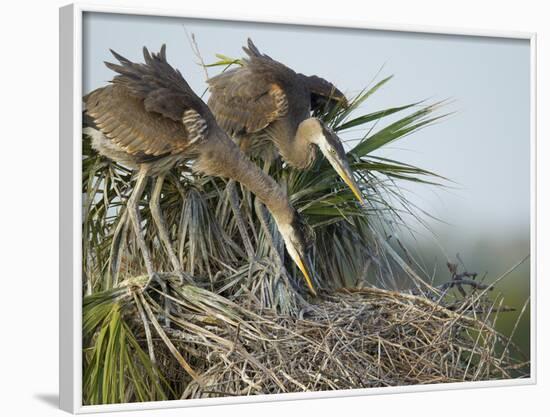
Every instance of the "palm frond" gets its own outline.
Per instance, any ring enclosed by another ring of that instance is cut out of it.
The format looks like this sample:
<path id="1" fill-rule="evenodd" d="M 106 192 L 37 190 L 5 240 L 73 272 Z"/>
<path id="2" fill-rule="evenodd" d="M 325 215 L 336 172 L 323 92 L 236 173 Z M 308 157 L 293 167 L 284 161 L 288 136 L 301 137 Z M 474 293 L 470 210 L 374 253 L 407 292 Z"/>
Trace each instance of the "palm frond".
<path id="1" fill-rule="evenodd" d="M 95 404 L 216 396 L 232 393 L 284 392 L 293 389 L 338 389 L 365 385 L 365 381 L 349 376 L 314 337 L 334 325 L 323 320 L 323 313 L 304 301 L 299 285 L 301 278 L 287 255 L 272 218 L 268 225 L 274 238 L 273 246 L 263 230 L 255 206 L 255 197 L 243 188 L 238 188 L 245 231 L 255 250 L 253 260 L 248 257 L 223 179 L 192 174 L 187 163 L 173 168 L 162 187 L 161 205 L 178 260 L 195 284 L 183 286 L 168 272 L 173 268 L 157 236 L 149 208 L 150 188 L 145 192 L 139 205 L 147 244 L 153 256 L 155 269 L 166 278 L 167 286 L 140 292 L 145 270 L 134 235 L 117 227 L 134 180 L 129 169 L 96 154 L 90 145 L 90 138 L 83 134 L 83 287 L 84 291 L 83 322 L 84 403 Z M 406 228 L 410 217 L 422 222 L 429 214 L 408 201 L 401 188 L 405 181 L 434 186 L 446 185 L 448 180 L 430 171 L 376 155 L 379 150 L 441 120 L 447 114 L 439 112 L 446 102 L 427 103 L 420 101 L 361 113 L 369 99 L 392 79 L 388 76 L 349 100 L 349 107 L 330 106 L 315 113 L 341 135 L 359 136 L 347 156 L 368 207 L 362 207 L 328 163 L 320 157 L 307 172 L 293 169 L 279 160 L 270 165 L 269 173 L 287 192 L 292 203 L 315 232 L 314 258 L 317 285 L 325 290 L 348 288 L 412 289 L 419 294 L 435 294 L 423 269 L 401 256 L 391 237 L 397 229 Z M 434 352 L 433 364 L 450 359 L 453 367 L 470 363 L 467 369 L 456 368 L 450 375 L 440 375 L 434 365 L 424 383 L 453 380 L 461 373 L 471 379 L 507 374 L 512 366 L 508 357 L 500 371 L 494 361 L 482 359 L 483 352 L 466 334 L 471 318 L 459 318 L 470 356 L 465 361 L 459 348 L 452 357 Z M 333 366 L 338 377 L 321 380 L 309 377 L 310 364 L 292 363 L 304 373 L 295 374 L 266 344 L 285 350 L 286 354 L 306 355 L 316 350 Z M 344 308 L 348 318 L 362 313 L 365 300 L 361 295 L 345 295 L 342 302 L 324 292 L 322 308 Z M 398 310 L 408 304 L 423 318 L 418 306 L 423 301 L 405 297 L 390 301 L 392 292 L 382 292 L 385 302 L 406 315 L 411 309 Z M 118 280 L 109 275 L 112 247 L 121 244 L 124 254 Z M 380 368 L 386 377 L 372 377 L 370 386 L 382 386 L 398 380 L 393 370 Z M 225 69 L 242 64 L 240 60 L 218 54 L 218 61 L 207 66 Z M 490 328 L 481 326 L 487 345 L 502 340 Z M 361 358 L 366 373 L 370 368 L 371 353 L 357 349 L 354 354 Z M 367 338 L 359 341 L 371 347 L 381 343 Z M 420 346 L 424 355 L 431 355 L 430 343 Z M 240 378 L 227 363 L 239 363 Z M 314 319 L 302 321 L 303 314 L 313 314 Z M 283 342 L 290 339 L 297 350 Z M 407 372 L 418 372 L 413 365 Z"/>

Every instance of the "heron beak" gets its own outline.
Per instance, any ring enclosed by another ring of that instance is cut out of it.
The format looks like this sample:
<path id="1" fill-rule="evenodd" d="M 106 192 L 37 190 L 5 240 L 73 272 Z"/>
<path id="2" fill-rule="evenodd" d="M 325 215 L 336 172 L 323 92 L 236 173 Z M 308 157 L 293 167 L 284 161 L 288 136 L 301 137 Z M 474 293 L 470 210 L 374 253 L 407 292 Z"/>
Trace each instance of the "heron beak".
<path id="1" fill-rule="evenodd" d="M 361 192 L 353 176 L 353 172 L 350 167 L 347 161 L 346 155 L 340 152 L 326 152 L 325 155 L 329 162 L 348 187 L 350 188 L 354 195 L 361 204 L 363 206 L 367 206 L 364 200 Z"/>
<path id="2" fill-rule="evenodd" d="M 349 165 L 346 153 L 341 141 L 337 134 L 322 124 L 323 129 L 321 134 L 317 139 L 317 144 L 322 153 L 353 193 L 364 208 L 366 205 L 359 187 L 354 179 L 354 175 Z"/>
<path id="3" fill-rule="evenodd" d="M 311 271 L 313 270 L 309 257 L 305 256 L 299 255 L 296 263 L 298 267 L 304 276 L 308 287 L 313 296 L 318 296 L 313 286 Z"/>
<path id="4" fill-rule="evenodd" d="M 353 178 L 353 174 L 349 168 L 348 166 L 348 168 L 349 172 L 343 169 L 341 170 L 342 171 L 338 170 L 337 171 L 340 176 L 352 191 L 354 195 L 363 206 L 367 205 L 366 204 L 364 200 L 360 190 L 358 186 Z"/>
<path id="5" fill-rule="evenodd" d="M 313 285 L 313 273 L 314 269 L 309 255 L 310 251 L 304 238 L 297 228 L 293 227 L 292 225 L 278 224 L 279 231 L 280 231 L 285 242 L 286 249 L 294 263 L 302 273 L 309 289 L 310 293 L 315 296 L 317 295 Z"/>
<path id="6" fill-rule="evenodd" d="M 311 259 L 309 256 L 310 252 L 306 249 L 307 245 L 304 244 L 304 239 L 299 234 L 293 239 L 291 238 L 291 234 L 297 230 L 290 227 L 282 225 L 278 225 L 281 233 L 285 242 L 286 249 L 291 258 L 294 263 L 302 273 L 311 294 L 315 296 L 318 294 L 313 287 L 313 269 Z M 298 243 L 296 243 L 296 237 L 298 238 Z"/>

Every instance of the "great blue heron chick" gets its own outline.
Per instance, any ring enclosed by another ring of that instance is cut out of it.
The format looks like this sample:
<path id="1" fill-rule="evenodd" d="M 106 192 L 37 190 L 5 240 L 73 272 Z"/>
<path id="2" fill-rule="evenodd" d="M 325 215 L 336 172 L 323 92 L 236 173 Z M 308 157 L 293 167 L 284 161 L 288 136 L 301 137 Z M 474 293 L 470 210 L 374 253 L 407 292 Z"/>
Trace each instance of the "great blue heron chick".
<path id="1" fill-rule="evenodd" d="M 143 49 L 145 63 L 135 63 L 112 51 L 119 64 L 105 63 L 108 67 L 117 73 L 109 85 L 93 91 L 84 98 L 87 113 L 99 131 L 92 132 L 94 148 L 103 155 L 137 171 L 136 183 L 127 204 L 128 211 L 147 270 L 150 282 L 155 276 L 150 255 L 144 239 L 139 211 L 139 204 L 148 177 L 155 177 L 157 198 L 151 199 L 153 218 L 159 230 L 159 235 L 177 272 L 182 272 L 178 259 L 174 253 L 158 203 L 164 177 L 173 166 L 184 161 L 192 161 L 192 170 L 209 175 L 228 178 L 240 182 L 263 202 L 271 213 L 283 237 L 288 253 L 303 274 L 310 291 L 315 294 L 312 279 L 312 271 L 308 254 L 310 243 L 304 233 L 300 217 L 290 203 L 286 194 L 276 182 L 249 160 L 219 126 L 208 107 L 192 90 L 179 71 L 167 62 L 164 44 L 159 53 L 150 54 L 147 48 Z"/>
<path id="2" fill-rule="evenodd" d="M 220 126 L 237 139 L 244 149 L 261 149 L 266 141 L 273 142 L 282 158 L 290 165 L 299 169 L 308 169 L 316 158 L 316 148 L 320 151 L 351 190 L 361 204 L 365 205 L 361 191 L 355 180 L 340 139 L 328 126 L 319 119 L 311 116 L 313 110 L 318 110 L 324 106 L 332 106 L 338 103 L 346 107 L 347 101 L 343 93 L 329 82 L 317 76 L 307 76 L 296 72 L 285 65 L 260 52 L 249 38 L 247 47 L 242 48 L 248 56 L 241 67 L 226 71 L 208 80 L 211 93 L 208 103 Z"/>

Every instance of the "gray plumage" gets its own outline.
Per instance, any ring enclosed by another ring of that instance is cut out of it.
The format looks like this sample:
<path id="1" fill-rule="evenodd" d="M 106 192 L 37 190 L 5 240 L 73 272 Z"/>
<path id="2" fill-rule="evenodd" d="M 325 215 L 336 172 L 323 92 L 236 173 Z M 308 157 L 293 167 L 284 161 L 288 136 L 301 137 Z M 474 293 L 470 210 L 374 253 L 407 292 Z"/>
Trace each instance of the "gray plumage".
<path id="1" fill-rule="evenodd" d="M 182 160 L 193 160 L 193 170 L 209 175 L 228 178 L 240 182 L 260 199 L 272 213 L 295 262 L 304 264 L 308 245 L 301 229 L 302 222 L 283 191 L 273 179 L 263 172 L 247 158 L 219 126 L 208 107 L 192 90 L 179 71 L 167 62 L 165 45 L 158 53 L 150 54 L 147 48 L 143 49 L 144 63 L 135 63 L 111 50 L 119 64 L 105 63 L 108 67 L 117 73 L 109 85 L 95 90 L 83 98 L 86 108 L 86 132 L 92 136 L 92 145 L 101 154 L 137 170 L 136 188 L 129 200 L 129 212 L 150 277 L 155 275 L 142 235 L 138 209 L 139 199 L 144 190 L 144 178 L 154 175 L 161 184 L 167 171 Z M 170 244 L 164 221 L 159 214 L 155 220 L 164 243 L 176 270 L 182 271 Z M 313 292 L 307 269 L 301 268 Z M 155 212 L 160 214 L 160 207 L 155 207 Z"/>
<path id="2" fill-rule="evenodd" d="M 226 71 L 208 80 L 211 95 L 208 104 L 220 126 L 237 140 L 244 152 L 258 154 L 267 160 L 274 157 L 268 145 L 273 143 L 281 157 L 290 165 L 298 169 L 308 169 L 316 158 L 316 149 L 319 149 L 350 188 L 361 203 L 363 203 L 362 194 L 353 177 L 353 173 L 348 164 L 345 151 L 338 136 L 321 121 L 311 115 L 338 104 L 347 106 L 346 96 L 331 83 L 317 76 L 308 76 L 296 72 L 282 63 L 259 51 L 250 38 L 247 47 L 242 48 L 247 55 L 241 67 Z"/>

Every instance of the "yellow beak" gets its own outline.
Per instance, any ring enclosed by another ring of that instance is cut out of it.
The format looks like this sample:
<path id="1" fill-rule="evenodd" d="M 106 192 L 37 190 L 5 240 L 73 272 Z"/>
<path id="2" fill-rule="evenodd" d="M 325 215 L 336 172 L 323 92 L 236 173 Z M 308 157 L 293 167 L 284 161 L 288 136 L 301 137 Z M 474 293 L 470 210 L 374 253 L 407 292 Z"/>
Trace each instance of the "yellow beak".
<path id="1" fill-rule="evenodd" d="M 308 287 L 312 295 L 316 296 L 317 294 L 313 286 L 311 276 L 302 259 L 300 258 L 297 263 L 298 266 L 305 278 Z"/>
<path id="2" fill-rule="evenodd" d="M 355 196 L 364 207 L 365 203 L 365 202 L 361 193 L 355 182 L 352 178 L 350 178 L 348 174 L 344 172 L 343 171 L 340 175 L 344 181 L 352 191 Z"/>
<path id="3" fill-rule="evenodd" d="M 362 206 L 365 206 L 366 204 L 361 193 L 361 192 L 352 176 L 353 174 L 350 172 L 348 173 L 349 168 L 344 169 L 339 162 L 335 162 L 333 166 L 339 175 L 344 181 L 351 190 L 356 198 L 360 202 Z"/>

